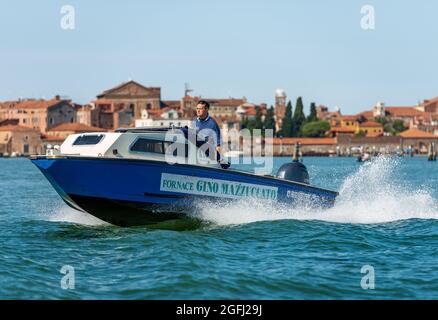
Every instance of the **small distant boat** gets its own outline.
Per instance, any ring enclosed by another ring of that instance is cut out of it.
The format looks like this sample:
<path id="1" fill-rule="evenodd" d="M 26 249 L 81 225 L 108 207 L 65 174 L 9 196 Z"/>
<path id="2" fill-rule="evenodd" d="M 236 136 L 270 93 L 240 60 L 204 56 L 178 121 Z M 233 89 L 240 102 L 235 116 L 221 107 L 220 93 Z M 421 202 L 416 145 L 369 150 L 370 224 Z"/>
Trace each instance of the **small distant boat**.
<path id="1" fill-rule="evenodd" d="M 372 158 L 370 154 L 369 153 L 365 153 L 360 155 L 359 155 L 357 159 L 358 162 L 363 162 L 370 161 Z"/>
<path id="2" fill-rule="evenodd" d="M 46 155 L 31 156 L 31 160 L 39 169 L 66 203 L 75 209 L 86 212 L 109 223 L 119 226 L 145 225 L 187 217 L 204 201 L 220 202 L 256 199 L 262 201 L 298 205 L 304 200 L 316 207 L 332 207 L 338 193 L 331 190 L 311 186 L 306 168 L 299 162 L 287 163 L 280 168 L 276 176 L 262 176 L 229 168 L 221 163 L 207 164 L 189 163 L 187 152 L 174 163 L 167 162 L 165 157 L 174 152 L 170 146 L 176 141 L 168 136 L 168 132 L 182 139 L 184 150 L 194 147 L 177 128 L 136 128 L 134 129 L 120 129 L 115 132 L 74 134 L 69 136 L 62 145 L 49 150 Z"/>

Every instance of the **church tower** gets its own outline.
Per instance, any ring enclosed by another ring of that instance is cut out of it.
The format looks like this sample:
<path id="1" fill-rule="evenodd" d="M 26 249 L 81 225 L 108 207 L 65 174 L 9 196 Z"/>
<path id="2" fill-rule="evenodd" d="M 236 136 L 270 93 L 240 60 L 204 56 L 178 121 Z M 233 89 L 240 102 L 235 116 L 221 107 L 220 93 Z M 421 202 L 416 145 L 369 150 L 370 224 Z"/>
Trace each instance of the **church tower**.
<path id="1" fill-rule="evenodd" d="M 277 89 L 275 93 L 275 113 L 276 125 L 276 129 L 279 130 L 282 128 L 282 121 L 285 115 L 286 109 L 286 96 L 287 98 L 285 91 L 282 89 Z"/>
<path id="2" fill-rule="evenodd" d="M 378 102 L 373 108 L 373 117 L 385 117 L 385 104 L 382 102 Z"/>

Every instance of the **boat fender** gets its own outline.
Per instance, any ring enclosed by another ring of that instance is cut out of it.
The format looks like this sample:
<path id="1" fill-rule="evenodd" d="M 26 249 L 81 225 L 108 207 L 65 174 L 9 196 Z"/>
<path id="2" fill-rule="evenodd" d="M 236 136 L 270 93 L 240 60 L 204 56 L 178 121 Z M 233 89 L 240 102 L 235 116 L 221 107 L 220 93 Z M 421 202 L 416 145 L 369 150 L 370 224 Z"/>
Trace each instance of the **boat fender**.
<path id="1" fill-rule="evenodd" d="M 309 184 L 309 175 L 307 169 L 303 163 L 296 161 L 288 163 L 284 164 L 280 167 L 280 168 L 277 173 L 277 178 L 279 178 L 291 181 L 307 184 Z"/>

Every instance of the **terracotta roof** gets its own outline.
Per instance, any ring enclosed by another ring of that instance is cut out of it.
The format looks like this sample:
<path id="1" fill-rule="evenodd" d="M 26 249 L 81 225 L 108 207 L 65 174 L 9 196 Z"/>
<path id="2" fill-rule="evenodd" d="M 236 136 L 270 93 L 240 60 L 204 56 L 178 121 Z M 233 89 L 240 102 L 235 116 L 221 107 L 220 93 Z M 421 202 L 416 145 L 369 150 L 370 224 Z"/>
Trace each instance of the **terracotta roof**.
<path id="1" fill-rule="evenodd" d="M 389 113 L 392 116 L 409 117 L 420 116 L 424 115 L 424 112 L 418 110 L 414 107 L 410 106 L 412 107 L 385 107 L 385 112 Z"/>
<path id="2" fill-rule="evenodd" d="M 431 133 L 420 130 L 415 128 L 410 128 L 412 129 L 409 129 L 400 133 L 400 136 L 404 138 L 433 138 L 438 139 L 438 136 Z"/>
<path id="3" fill-rule="evenodd" d="M 373 119 L 374 117 L 373 111 L 363 111 L 365 112 L 358 113 L 357 116 L 358 117 L 362 116 L 368 119 Z"/>
<path id="4" fill-rule="evenodd" d="M 72 101 L 68 100 L 60 100 L 56 99 L 46 100 L 35 100 L 30 100 L 16 101 L 14 102 L 4 103 L 2 108 L 21 109 L 46 109 L 61 103 L 69 103 Z"/>
<path id="5" fill-rule="evenodd" d="M 274 145 L 278 145 L 282 144 L 284 145 L 291 144 L 295 144 L 298 142 L 303 145 L 335 145 L 336 143 L 336 138 L 282 138 L 284 139 L 277 138 L 273 138 L 273 143 Z"/>
<path id="6" fill-rule="evenodd" d="M 37 131 L 36 129 L 28 127 L 17 125 L 6 125 L 4 126 L 0 126 L 0 131 L 12 131 L 16 132 L 18 131 L 22 132 Z"/>
<path id="7" fill-rule="evenodd" d="M 107 131 L 107 130 L 100 128 L 90 126 L 80 123 L 64 123 L 52 128 L 47 131 L 55 132 L 62 131 L 83 132 L 102 132 Z"/>
<path id="8" fill-rule="evenodd" d="M 348 121 L 358 121 L 356 120 L 360 117 L 356 115 L 344 115 L 346 116 L 341 116 L 341 120 Z"/>
<path id="9" fill-rule="evenodd" d="M 162 89 L 159 87 L 146 87 L 142 85 L 135 81 L 131 80 L 130 81 L 124 82 L 110 89 L 106 90 L 96 96 L 99 98 L 113 91 L 121 88 L 129 84 L 134 84 L 141 87 L 145 89 Z"/>
<path id="10" fill-rule="evenodd" d="M 383 128 L 383 125 L 380 123 L 373 121 L 366 121 L 362 123 L 358 126 L 363 127 L 376 127 Z"/>

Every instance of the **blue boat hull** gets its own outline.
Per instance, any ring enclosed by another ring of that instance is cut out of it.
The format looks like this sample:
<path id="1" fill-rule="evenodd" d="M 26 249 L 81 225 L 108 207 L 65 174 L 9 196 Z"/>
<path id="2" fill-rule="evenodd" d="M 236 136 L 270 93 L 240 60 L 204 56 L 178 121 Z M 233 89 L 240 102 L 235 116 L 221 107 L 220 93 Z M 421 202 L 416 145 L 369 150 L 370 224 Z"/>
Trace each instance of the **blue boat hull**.
<path id="1" fill-rule="evenodd" d="M 46 157 L 36 157 L 31 160 L 41 171 L 66 203 L 75 209 L 87 212 L 109 223 L 120 226 L 128 226 L 154 224 L 159 222 L 191 216 L 198 209 L 200 203 L 247 200 L 251 199 L 294 206 L 303 201 L 316 207 L 329 207 L 333 205 L 337 194 L 336 192 L 271 177 L 258 176 L 243 172 L 180 164 L 169 164 L 165 162 L 148 160 L 114 159 L 74 157 L 50 158 Z"/>

